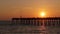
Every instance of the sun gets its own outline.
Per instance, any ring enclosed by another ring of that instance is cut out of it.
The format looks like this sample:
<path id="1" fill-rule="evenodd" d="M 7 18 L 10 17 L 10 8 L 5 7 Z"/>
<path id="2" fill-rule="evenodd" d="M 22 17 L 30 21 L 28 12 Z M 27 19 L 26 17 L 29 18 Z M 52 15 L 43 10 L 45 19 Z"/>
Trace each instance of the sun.
<path id="1" fill-rule="evenodd" d="M 41 18 L 42 17 L 46 17 L 44 16 L 46 15 L 44 11 L 40 13 Z"/>

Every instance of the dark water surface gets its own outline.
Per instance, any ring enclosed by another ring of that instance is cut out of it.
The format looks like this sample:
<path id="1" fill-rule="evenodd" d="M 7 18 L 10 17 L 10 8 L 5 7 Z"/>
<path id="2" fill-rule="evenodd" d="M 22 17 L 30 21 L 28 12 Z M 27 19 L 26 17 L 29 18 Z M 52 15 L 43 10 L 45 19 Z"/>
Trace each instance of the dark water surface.
<path id="1" fill-rule="evenodd" d="M 0 25 L 0 34 L 60 34 L 60 27 L 56 26 L 34 26 L 22 25 Z M 1 23 L 3 24 L 3 22 L 0 22 Z M 4 23 L 5 23 L 5 22 L 4 21 Z M 7 21 L 7 23 L 8 23 L 8 22 Z"/>

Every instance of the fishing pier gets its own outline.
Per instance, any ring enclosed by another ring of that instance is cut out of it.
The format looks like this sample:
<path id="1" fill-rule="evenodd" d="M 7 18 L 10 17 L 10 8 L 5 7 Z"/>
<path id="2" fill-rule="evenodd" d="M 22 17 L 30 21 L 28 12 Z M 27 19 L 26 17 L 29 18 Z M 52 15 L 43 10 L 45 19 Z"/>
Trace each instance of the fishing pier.
<path id="1" fill-rule="evenodd" d="M 60 26 L 60 17 L 49 17 L 47 18 L 12 18 L 12 22 L 15 24 L 24 25 L 29 25 L 40 26 L 44 25 L 45 26 Z"/>

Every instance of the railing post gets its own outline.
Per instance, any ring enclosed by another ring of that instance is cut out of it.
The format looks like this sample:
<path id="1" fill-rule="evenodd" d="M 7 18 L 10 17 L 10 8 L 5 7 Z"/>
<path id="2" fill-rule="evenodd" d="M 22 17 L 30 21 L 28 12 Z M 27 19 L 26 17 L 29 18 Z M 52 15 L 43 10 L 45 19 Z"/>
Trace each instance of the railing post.
<path id="1" fill-rule="evenodd" d="M 52 21 L 54 20 L 49 20 L 51 21 L 50 26 L 53 26 L 52 22 L 53 23 Z"/>
<path id="2" fill-rule="evenodd" d="M 34 19 L 33 21 L 33 27 L 34 25 Z"/>
<path id="3" fill-rule="evenodd" d="M 59 25 L 59 18 L 58 20 L 58 27 Z"/>
<path id="4" fill-rule="evenodd" d="M 47 27 L 48 25 L 48 21 L 50 20 L 47 20 Z"/>

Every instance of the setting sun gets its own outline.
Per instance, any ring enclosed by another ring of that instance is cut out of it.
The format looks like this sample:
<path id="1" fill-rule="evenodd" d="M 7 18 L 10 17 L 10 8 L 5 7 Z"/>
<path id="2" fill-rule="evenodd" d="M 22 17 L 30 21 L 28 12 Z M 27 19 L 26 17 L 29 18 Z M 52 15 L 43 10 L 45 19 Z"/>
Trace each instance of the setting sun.
<path id="1" fill-rule="evenodd" d="M 41 17 L 45 17 L 45 12 L 41 12 L 40 15 Z"/>

